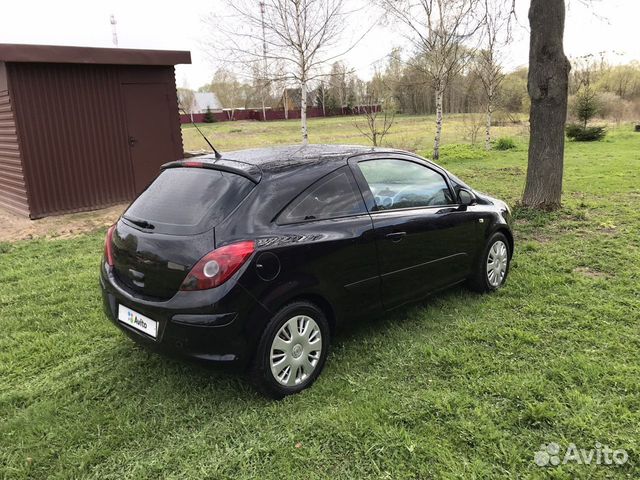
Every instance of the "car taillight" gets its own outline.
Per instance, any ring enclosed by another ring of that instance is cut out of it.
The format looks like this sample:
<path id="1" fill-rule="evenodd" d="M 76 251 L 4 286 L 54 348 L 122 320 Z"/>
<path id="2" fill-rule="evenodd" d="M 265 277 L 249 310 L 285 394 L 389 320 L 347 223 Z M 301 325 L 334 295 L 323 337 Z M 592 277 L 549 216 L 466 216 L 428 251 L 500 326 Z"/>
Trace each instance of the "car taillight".
<path id="1" fill-rule="evenodd" d="M 227 281 L 247 260 L 255 250 L 255 241 L 243 241 L 236 243 L 227 245 L 212 251 L 199 260 L 184 280 L 180 288 L 182 291 L 203 290 L 216 287 Z"/>
<path id="2" fill-rule="evenodd" d="M 112 268 L 114 264 L 113 255 L 113 233 L 116 227 L 115 223 L 108 229 L 105 240 L 105 247 L 104 254 L 106 262 Z"/>

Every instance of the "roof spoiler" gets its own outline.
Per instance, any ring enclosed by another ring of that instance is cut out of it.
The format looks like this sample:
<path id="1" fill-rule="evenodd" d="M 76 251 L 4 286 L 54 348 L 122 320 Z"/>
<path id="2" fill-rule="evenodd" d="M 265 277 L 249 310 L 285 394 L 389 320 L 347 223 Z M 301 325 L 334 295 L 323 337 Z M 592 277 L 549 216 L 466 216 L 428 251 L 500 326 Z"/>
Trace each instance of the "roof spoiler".
<path id="1" fill-rule="evenodd" d="M 262 171 L 258 166 L 233 160 L 223 159 L 211 159 L 211 157 L 200 157 L 200 159 L 196 158 L 192 159 L 179 160 L 166 163 L 161 166 L 162 170 L 170 168 L 203 168 L 216 170 L 236 174 L 244 177 L 255 183 L 259 183 L 262 177 Z"/>

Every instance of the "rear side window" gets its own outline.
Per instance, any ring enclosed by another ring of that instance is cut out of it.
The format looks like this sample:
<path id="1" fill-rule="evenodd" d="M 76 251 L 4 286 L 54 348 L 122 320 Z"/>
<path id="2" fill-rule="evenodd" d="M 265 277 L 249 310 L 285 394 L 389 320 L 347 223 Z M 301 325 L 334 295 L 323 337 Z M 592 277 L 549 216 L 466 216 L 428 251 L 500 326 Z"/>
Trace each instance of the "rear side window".
<path id="1" fill-rule="evenodd" d="M 231 173 L 201 168 L 170 168 L 163 171 L 151 185 L 138 197 L 124 214 L 124 218 L 135 223 L 143 224 L 157 232 L 173 234 L 192 234 L 204 232 L 219 223 L 233 211 L 248 194 L 255 184 L 244 177 Z"/>
<path id="2" fill-rule="evenodd" d="M 361 195 L 348 167 L 343 167 L 319 180 L 301 194 L 288 205 L 278 218 L 278 223 L 284 224 L 305 221 L 327 219 L 366 213 L 366 209 Z"/>

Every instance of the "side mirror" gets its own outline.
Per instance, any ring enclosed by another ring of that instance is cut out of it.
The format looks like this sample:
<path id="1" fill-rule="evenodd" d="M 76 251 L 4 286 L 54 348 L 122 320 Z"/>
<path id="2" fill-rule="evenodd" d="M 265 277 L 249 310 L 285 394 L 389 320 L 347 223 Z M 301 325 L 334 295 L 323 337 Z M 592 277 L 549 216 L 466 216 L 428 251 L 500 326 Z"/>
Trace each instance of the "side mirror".
<path id="1" fill-rule="evenodd" d="M 477 204 L 477 196 L 471 191 L 463 188 L 459 190 L 458 197 L 459 203 L 464 206 L 471 206 Z"/>

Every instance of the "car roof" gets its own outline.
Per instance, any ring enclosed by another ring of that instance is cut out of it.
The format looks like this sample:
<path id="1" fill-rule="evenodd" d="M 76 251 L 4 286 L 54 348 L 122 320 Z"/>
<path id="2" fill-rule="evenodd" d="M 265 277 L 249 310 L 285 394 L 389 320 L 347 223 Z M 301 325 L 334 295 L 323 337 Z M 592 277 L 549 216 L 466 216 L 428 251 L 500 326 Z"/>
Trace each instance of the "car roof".
<path id="1" fill-rule="evenodd" d="M 360 153 L 371 151 L 371 147 L 356 145 L 333 145 L 311 144 L 306 146 L 298 145 L 287 145 L 226 152 L 221 156 L 226 159 L 230 159 L 249 163 L 260 166 L 265 171 L 276 169 L 279 170 L 284 165 L 290 166 L 311 163 L 320 159 L 325 161 L 333 159 L 338 160 Z"/>
<path id="2" fill-rule="evenodd" d="M 378 148 L 360 145 L 309 144 L 305 146 L 299 145 L 286 145 L 270 147 L 239 150 L 222 153 L 221 159 L 216 159 L 213 153 L 198 157 L 199 161 L 224 162 L 236 162 L 257 167 L 265 174 L 274 173 L 280 173 L 284 171 L 295 170 L 301 167 L 306 167 L 318 163 L 337 165 L 344 162 L 348 158 L 355 155 L 377 152 L 401 152 L 397 150 Z"/>

